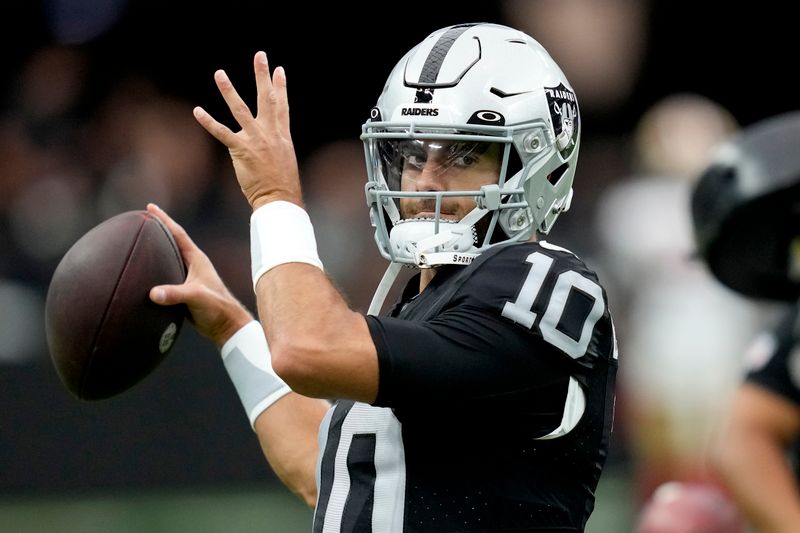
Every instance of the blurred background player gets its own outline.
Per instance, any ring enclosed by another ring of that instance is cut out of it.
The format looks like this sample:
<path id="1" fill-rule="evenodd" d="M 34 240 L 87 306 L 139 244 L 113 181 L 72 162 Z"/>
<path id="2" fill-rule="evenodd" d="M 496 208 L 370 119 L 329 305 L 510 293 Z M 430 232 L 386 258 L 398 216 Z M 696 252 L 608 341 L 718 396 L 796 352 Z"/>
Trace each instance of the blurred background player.
<path id="1" fill-rule="evenodd" d="M 694 182 L 710 160 L 710 151 L 739 128 L 730 113 L 718 103 L 695 93 L 679 93 L 663 98 L 650 107 L 638 121 L 631 144 L 632 172 L 604 189 L 597 200 L 596 226 L 600 243 L 596 257 L 620 315 L 616 321 L 627 363 L 620 368 L 618 387 L 620 430 L 625 434 L 633 465 L 632 479 L 637 506 L 643 504 L 658 486 L 668 481 L 710 482 L 704 455 L 718 429 L 720 410 L 727 404 L 738 380 L 738 348 L 757 332 L 758 309 L 718 283 L 701 262 L 692 258 L 694 247 L 689 199 Z"/>
<path id="2" fill-rule="evenodd" d="M 726 286 L 748 297 L 787 302 L 790 307 L 775 328 L 758 336 L 745 354 L 746 374 L 732 401 L 724 430 L 717 440 L 712 457 L 722 479 L 733 497 L 754 527 L 761 533 L 787 533 L 800 530 L 800 488 L 797 471 L 800 424 L 800 326 L 797 303 L 800 292 L 800 113 L 794 112 L 767 119 L 747 128 L 719 149 L 713 162 L 704 172 L 692 194 L 692 209 L 698 249 L 713 274 Z"/>

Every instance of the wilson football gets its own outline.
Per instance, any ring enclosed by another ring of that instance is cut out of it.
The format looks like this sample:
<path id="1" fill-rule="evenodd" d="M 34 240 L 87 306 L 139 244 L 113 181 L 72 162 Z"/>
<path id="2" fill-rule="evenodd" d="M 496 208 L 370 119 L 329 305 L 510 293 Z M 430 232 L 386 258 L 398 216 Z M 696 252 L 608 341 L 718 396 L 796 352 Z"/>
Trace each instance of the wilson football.
<path id="1" fill-rule="evenodd" d="M 98 400 L 111 397 L 129 389 L 148 375 L 161 363 L 173 346 L 186 316 L 185 306 L 160 306 L 149 300 L 149 291 L 154 286 L 162 284 L 180 284 L 186 279 L 186 269 L 178 249 L 168 229 L 156 218 L 144 210 L 125 212 L 108 219 L 86 233 L 66 253 L 55 270 L 46 297 L 45 322 L 48 347 L 56 370 L 62 382 L 73 395 L 82 400 Z"/>

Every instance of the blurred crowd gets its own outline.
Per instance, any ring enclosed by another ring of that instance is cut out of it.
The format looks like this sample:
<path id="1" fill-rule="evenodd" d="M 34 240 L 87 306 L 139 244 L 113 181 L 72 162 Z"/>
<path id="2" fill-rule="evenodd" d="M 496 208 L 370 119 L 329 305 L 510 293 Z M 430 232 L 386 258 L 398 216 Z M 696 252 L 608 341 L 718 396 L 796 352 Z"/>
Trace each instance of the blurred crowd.
<path id="1" fill-rule="evenodd" d="M 732 112 L 706 97 L 692 92 L 674 93 L 656 101 L 628 132 L 593 134 L 591 120 L 606 121 L 629 100 L 641 70 L 648 37 L 648 3 L 622 0 L 510 0 L 501 4 L 505 20 L 539 39 L 562 66 L 574 86 L 586 118 L 572 211 L 561 218 L 549 240 L 571 249 L 598 271 L 609 295 L 620 343 L 620 374 L 616 423 L 610 463 L 629 471 L 640 503 L 660 484 L 671 479 L 710 480 L 703 456 L 740 374 L 741 350 L 776 311 L 767 305 L 746 300 L 723 288 L 694 256 L 688 200 L 691 186 L 716 145 L 740 128 Z M 91 60 L 79 43 L 51 42 L 40 47 L 5 78 L 8 88 L 0 105 L 0 368 L 40 364 L 48 358 L 43 322 L 45 297 L 50 277 L 63 254 L 85 231 L 110 216 L 156 202 L 183 225 L 210 257 L 235 294 L 252 309 L 254 300 L 249 273 L 249 209 L 239 190 L 226 152 L 193 121 L 192 106 L 200 104 L 166 92 L 144 75 L 121 76 L 100 93 L 86 82 Z M 356 137 L 322 143 L 300 160 L 302 179 L 323 262 L 329 274 L 357 309 L 365 311 L 386 265 L 374 245 L 362 190 L 366 177 L 361 144 Z M 370 73 L 380 79 L 385 72 Z"/>

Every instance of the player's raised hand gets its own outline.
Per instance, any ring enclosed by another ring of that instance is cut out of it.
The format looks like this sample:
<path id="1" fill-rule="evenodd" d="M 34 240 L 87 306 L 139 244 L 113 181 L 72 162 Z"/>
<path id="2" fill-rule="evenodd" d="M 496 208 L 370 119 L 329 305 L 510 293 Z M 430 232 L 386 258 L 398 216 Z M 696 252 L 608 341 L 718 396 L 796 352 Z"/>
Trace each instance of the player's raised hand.
<path id="1" fill-rule="evenodd" d="M 217 86 L 241 130 L 236 133 L 216 120 L 201 107 L 195 107 L 194 114 L 196 120 L 213 136 L 228 147 L 239 184 L 247 200 L 254 209 L 268 202 L 276 200 L 286 200 L 302 206 L 302 200 L 297 163 L 289 127 L 289 113 L 285 73 L 282 67 L 277 67 L 271 78 L 266 54 L 261 50 L 254 56 L 254 68 L 257 90 L 257 108 L 255 116 L 240 96 L 223 70 L 215 71 L 214 78 Z"/>
<path id="2" fill-rule="evenodd" d="M 191 322 L 199 332 L 220 346 L 243 326 L 252 320 L 250 313 L 230 292 L 216 271 L 208 256 L 194 243 L 185 230 L 162 210 L 153 204 L 148 204 L 147 211 L 163 222 L 173 236 L 188 270 L 185 282 L 179 285 L 162 285 L 151 288 L 150 297 L 153 302 L 162 305 L 185 304 L 189 310 Z"/>

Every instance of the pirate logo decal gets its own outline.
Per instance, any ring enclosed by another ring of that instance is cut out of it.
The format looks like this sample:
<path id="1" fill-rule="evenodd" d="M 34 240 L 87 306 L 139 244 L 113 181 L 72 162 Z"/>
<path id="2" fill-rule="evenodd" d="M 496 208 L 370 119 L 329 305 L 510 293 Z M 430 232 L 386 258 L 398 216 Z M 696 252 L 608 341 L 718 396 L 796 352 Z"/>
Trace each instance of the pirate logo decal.
<path id="1" fill-rule="evenodd" d="M 556 144 L 560 154 L 565 159 L 569 157 L 577 143 L 579 131 L 579 116 L 577 102 L 574 92 L 560 83 L 557 87 L 546 87 L 545 92 L 552 121 L 556 137 Z"/>
<path id="2" fill-rule="evenodd" d="M 433 96 L 433 88 L 417 88 L 415 96 L 414 103 L 431 103 Z"/>

